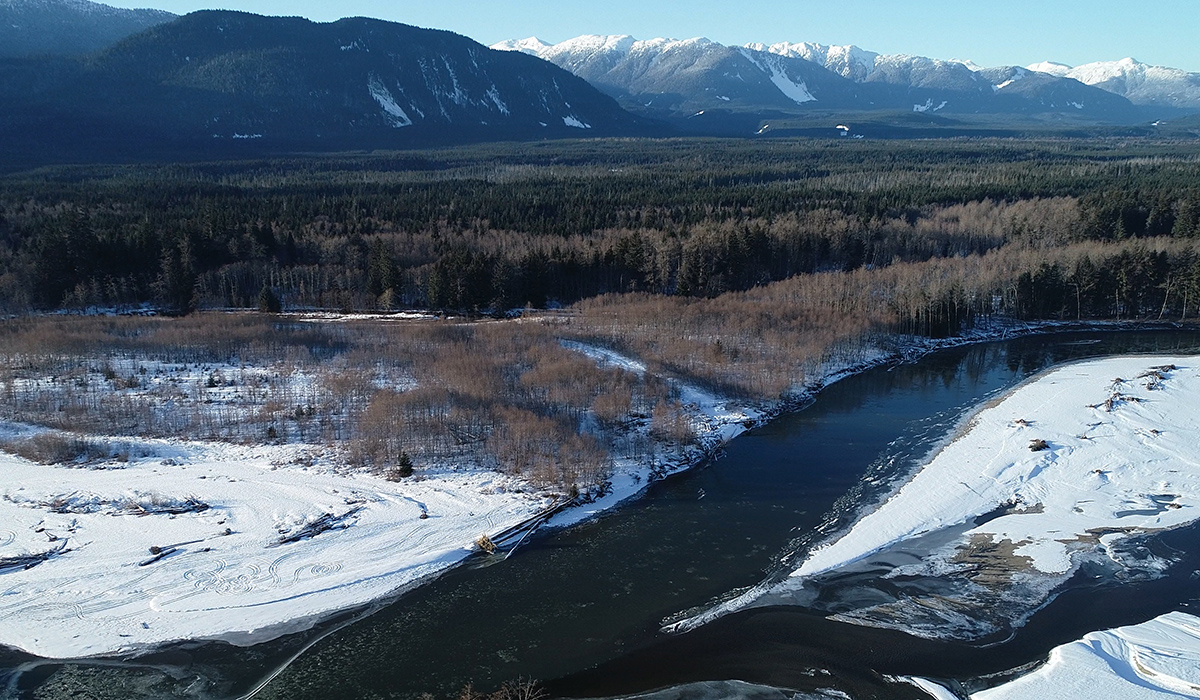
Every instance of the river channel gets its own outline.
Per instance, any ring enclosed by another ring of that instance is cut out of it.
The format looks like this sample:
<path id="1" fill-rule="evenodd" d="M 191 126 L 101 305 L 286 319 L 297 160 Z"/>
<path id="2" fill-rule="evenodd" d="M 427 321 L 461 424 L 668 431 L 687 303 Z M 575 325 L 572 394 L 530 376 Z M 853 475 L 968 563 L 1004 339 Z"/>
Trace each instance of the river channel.
<path id="1" fill-rule="evenodd" d="M 0 649 L 0 678 L 17 698 L 236 698 L 257 689 L 255 699 L 362 698 L 453 696 L 468 682 L 485 691 L 516 677 L 541 679 L 555 695 L 574 697 L 616 696 L 706 681 L 734 679 L 804 691 L 837 690 L 853 698 L 922 697 L 914 688 L 893 683 L 889 676 L 914 674 L 965 681 L 1036 662 L 1052 647 L 1096 629 L 1140 622 L 1168 611 L 1200 608 L 1200 552 L 1194 527 L 1154 538 L 1153 546 L 1171 549 L 1176 563 L 1163 579 L 1098 585 L 1082 577 L 1010 636 L 985 645 L 915 639 L 902 633 L 835 622 L 803 609 L 782 607 L 740 611 L 680 636 L 661 633 L 663 623 L 770 577 L 797 548 L 848 524 L 853 515 L 917 466 L 970 410 L 1052 365 L 1075 359 L 1127 353 L 1200 353 L 1200 333 L 1190 331 L 1060 332 L 933 352 L 917 362 L 873 369 L 826 387 L 813 404 L 733 440 L 716 458 L 691 471 L 653 484 L 642 497 L 582 526 L 538 534 L 505 561 L 476 560 L 354 621 L 335 620 L 312 631 L 246 649 L 213 643 L 180 645 L 140 659 L 112 662 L 46 663 Z"/>

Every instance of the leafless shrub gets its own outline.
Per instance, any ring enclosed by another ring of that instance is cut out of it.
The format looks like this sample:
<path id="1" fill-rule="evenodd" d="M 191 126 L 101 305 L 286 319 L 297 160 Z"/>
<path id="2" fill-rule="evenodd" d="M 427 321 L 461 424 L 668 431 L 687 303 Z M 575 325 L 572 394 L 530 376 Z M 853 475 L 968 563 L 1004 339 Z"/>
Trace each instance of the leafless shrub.
<path id="1" fill-rule="evenodd" d="M 93 461 L 107 458 L 113 454 L 108 445 L 81 438 L 77 436 L 55 432 L 45 432 L 29 437 L 0 441 L 0 449 L 28 460 L 46 465 L 63 464 L 86 464 Z M 128 458 L 128 452 L 125 452 L 125 462 Z"/>
<path id="2" fill-rule="evenodd" d="M 544 700 L 549 696 L 536 680 L 521 678 L 504 682 L 499 689 L 491 693 L 486 693 L 476 690 L 472 684 L 467 684 L 459 691 L 453 700 Z M 419 700 L 435 700 L 435 696 L 429 693 L 425 693 L 419 696 Z"/>
<path id="3" fill-rule="evenodd" d="M 1043 439 L 1034 439 L 1030 441 L 1029 449 L 1034 452 L 1043 451 L 1050 449 L 1050 445 Z"/>
<path id="4" fill-rule="evenodd" d="M 89 514 L 98 513 L 121 514 L 141 516 L 156 515 L 175 515 L 207 511 L 210 505 L 193 496 L 175 497 L 152 493 L 137 493 L 117 498 L 105 498 L 95 494 L 75 492 L 68 494 L 64 494 L 38 501 L 21 501 L 8 496 L 7 500 L 24 507 L 44 509 L 50 512 L 60 514 Z"/>
<path id="5" fill-rule="evenodd" d="M 489 700 L 543 700 L 549 696 L 545 690 L 538 685 L 536 681 L 522 678 L 508 681 L 502 684 L 501 688 L 489 696 Z"/>
<path id="6" fill-rule="evenodd" d="M 695 433 L 688 417 L 687 411 L 679 404 L 660 401 L 655 407 L 651 419 L 651 434 L 661 440 L 676 444 L 687 444 L 695 439 Z"/>

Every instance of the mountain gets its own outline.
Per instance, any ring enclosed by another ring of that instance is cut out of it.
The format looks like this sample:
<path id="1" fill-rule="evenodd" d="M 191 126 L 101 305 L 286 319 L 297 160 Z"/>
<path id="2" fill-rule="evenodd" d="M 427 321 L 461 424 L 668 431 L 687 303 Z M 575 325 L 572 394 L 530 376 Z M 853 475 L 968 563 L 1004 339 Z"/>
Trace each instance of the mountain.
<path id="1" fill-rule="evenodd" d="M 145 9 L 138 10 L 122 9 L 84 0 L 0 0 L 0 58 L 28 56 L 47 54 L 77 55 L 92 52 L 109 46 L 124 38 L 149 28 L 175 19 L 176 15 L 164 11 Z"/>
<path id="2" fill-rule="evenodd" d="M 534 38 L 503 42 L 492 48 L 536 55 L 580 76 L 614 97 L 629 110 L 672 120 L 683 127 L 698 119 L 714 124 L 714 111 L 725 116 L 723 125 L 759 129 L 759 122 L 768 118 L 832 113 L 894 111 L 934 115 L 1002 115 L 1043 120 L 1132 123 L 1143 116 L 1128 100 L 1077 81 L 1013 67 L 982 69 L 966 61 L 947 61 L 907 55 L 882 55 L 852 46 L 826 46 L 810 43 L 752 44 L 732 48 L 706 39 L 638 41 L 626 35 L 602 36 L 587 35 L 552 45 Z"/>
<path id="3" fill-rule="evenodd" d="M 880 54 L 864 50 L 856 46 L 828 46 L 810 42 L 794 43 L 783 42 L 770 45 L 758 43 L 747 44 L 746 47 L 755 50 L 804 59 L 818 64 L 837 74 L 857 82 L 863 81 L 874 71 L 876 62 Z"/>
<path id="4" fill-rule="evenodd" d="M 133 154 L 160 147 L 207 151 L 240 141 L 240 148 L 277 149 L 381 148 L 464 141 L 645 133 L 652 125 L 629 114 L 584 81 L 548 63 L 518 53 L 494 51 L 454 33 L 362 18 L 320 24 L 299 18 L 264 17 L 240 12 L 202 11 L 150 29 L 83 59 L 48 58 L 0 60 L 0 139 L 24 146 L 32 140 L 47 148 L 89 148 Z"/>
<path id="5" fill-rule="evenodd" d="M 622 102 L 625 106 L 645 113 L 668 114 L 689 117 L 702 110 L 741 107 L 760 109 L 789 109 L 812 103 L 846 106 L 854 101 L 857 89 L 854 83 L 806 61 L 743 48 L 728 47 L 704 38 L 682 40 L 660 39 L 640 41 L 628 36 L 596 36 L 588 35 L 550 46 L 534 38 L 498 44 L 492 48 L 533 54 L 578 75 Z"/>
<path id="6" fill-rule="evenodd" d="M 1132 109 L 1127 101 L 1116 99 L 1062 76 L 1048 75 L 1017 67 L 983 68 L 969 61 L 936 59 L 909 55 L 883 55 L 853 46 L 828 46 L 812 43 L 781 43 L 768 46 L 748 45 L 777 54 L 805 58 L 859 83 L 889 85 L 915 94 L 921 90 L 931 93 L 924 104 L 914 103 L 914 111 L 923 112 L 1016 114 L 1025 116 L 1059 114 L 1116 122 L 1137 120 L 1141 115 Z"/>
<path id="7" fill-rule="evenodd" d="M 1119 61 L 1097 62 L 1074 67 L 1059 63 L 1045 62 L 1028 66 L 1029 70 L 1064 78 L 1070 78 L 1124 97 L 1137 105 L 1174 108 L 1191 112 L 1200 112 L 1200 73 L 1192 73 L 1173 68 L 1149 65 L 1139 62 L 1132 58 L 1126 58 Z"/>

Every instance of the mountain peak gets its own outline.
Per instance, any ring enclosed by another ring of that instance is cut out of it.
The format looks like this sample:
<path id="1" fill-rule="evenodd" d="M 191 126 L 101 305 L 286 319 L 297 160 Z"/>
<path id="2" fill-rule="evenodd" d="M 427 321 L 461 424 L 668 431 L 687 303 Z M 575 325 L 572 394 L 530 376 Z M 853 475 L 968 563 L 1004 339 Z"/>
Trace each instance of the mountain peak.
<path id="1" fill-rule="evenodd" d="M 1036 72 L 1045 73 L 1059 77 L 1064 77 L 1072 70 L 1072 66 L 1066 64 L 1048 61 L 1033 64 L 1026 66 L 1027 69 Z"/>
<path id="2" fill-rule="evenodd" d="M 1088 85 L 1095 86 L 1125 97 L 1137 104 L 1163 106 L 1193 110 L 1200 108 L 1200 74 L 1188 72 L 1173 68 L 1145 64 L 1130 56 L 1116 61 L 1095 62 L 1073 67 L 1061 63 L 1043 62 L 1029 66 L 1030 70 L 1073 79 Z"/>
<path id="3" fill-rule="evenodd" d="M 552 45 L 535 36 L 533 36 L 523 39 L 502 41 L 489 47 L 495 50 L 516 51 L 531 55 L 538 56 Z"/>
<path id="4" fill-rule="evenodd" d="M 873 71 L 880 54 L 862 49 L 854 45 L 824 45 L 812 42 L 789 43 L 785 41 L 769 45 L 759 44 L 747 44 L 745 48 L 772 53 L 783 56 L 801 58 L 819 64 L 843 77 L 860 81 Z"/>

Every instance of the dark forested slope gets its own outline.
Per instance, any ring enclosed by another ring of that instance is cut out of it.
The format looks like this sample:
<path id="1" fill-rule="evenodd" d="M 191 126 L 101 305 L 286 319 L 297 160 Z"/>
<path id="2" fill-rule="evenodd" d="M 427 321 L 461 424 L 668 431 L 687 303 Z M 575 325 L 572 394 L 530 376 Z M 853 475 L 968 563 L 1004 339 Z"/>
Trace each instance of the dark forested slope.
<path id="1" fill-rule="evenodd" d="M 471 141 L 649 133 L 652 128 L 572 74 L 530 56 L 491 50 L 457 34 L 362 18 L 343 19 L 330 24 L 225 11 L 203 11 L 149 29 L 96 54 L 77 59 L 48 57 L 0 60 L 0 141 L 8 158 L 37 164 L 57 160 L 115 160 L 308 150 L 365 149 Z"/>

